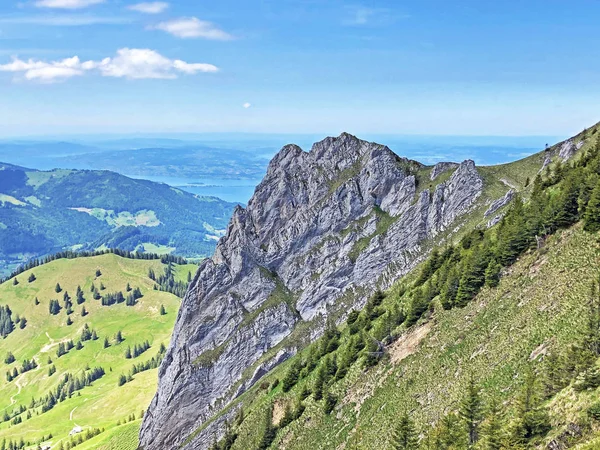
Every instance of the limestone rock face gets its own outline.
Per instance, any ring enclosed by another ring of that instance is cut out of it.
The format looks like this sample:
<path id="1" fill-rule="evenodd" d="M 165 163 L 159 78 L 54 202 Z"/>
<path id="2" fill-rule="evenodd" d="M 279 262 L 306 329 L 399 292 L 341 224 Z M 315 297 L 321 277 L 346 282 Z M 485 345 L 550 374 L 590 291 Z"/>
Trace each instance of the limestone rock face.
<path id="1" fill-rule="evenodd" d="M 140 446 L 147 450 L 206 448 L 221 433 L 226 414 L 202 426 L 270 370 L 297 351 L 291 345 L 275 353 L 266 353 L 291 334 L 301 321 L 312 321 L 334 309 L 342 297 L 358 308 L 366 302 L 366 295 L 374 290 L 376 282 L 384 288 L 411 269 L 426 256 L 421 243 L 446 230 L 460 217 L 470 211 L 483 189 L 483 182 L 472 160 L 453 166 L 455 172 L 432 192 L 419 190 L 417 175 L 425 168 L 421 164 L 398 156 L 384 146 L 359 140 L 348 133 L 316 143 L 308 153 L 294 145 L 287 145 L 274 157 L 246 209 L 239 207 L 235 210 L 225 237 L 220 240 L 214 255 L 202 263 L 181 306 L 171 343 L 159 371 L 158 390 L 144 418 L 140 436 Z M 310 337 L 318 337 L 320 330 L 315 326 Z"/>
<path id="2" fill-rule="evenodd" d="M 570 139 L 563 142 L 560 147 L 559 152 L 559 157 L 564 161 L 569 159 L 583 146 L 584 142 L 583 140 L 576 142 L 572 139 Z"/>
<path id="3" fill-rule="evenodd" d="M 447 171 L 456 169 L 459 165 L 459 164 L 452 162 L 440 162 L 435 165 L 431 172 L 430 176 L 430 180 L 432 181 L 436 179 L 439 175 Z"/>
<path id="4" fill-rule="evenodd" d="M 490 207 L 486 211 L 484 214 L 485 218 L 490 216 L 503 207 L 510 203 L 516 194 L 515 190 L 511 188 L 505 195 L 504 197 L 498 199 L 491 203 Z"/>

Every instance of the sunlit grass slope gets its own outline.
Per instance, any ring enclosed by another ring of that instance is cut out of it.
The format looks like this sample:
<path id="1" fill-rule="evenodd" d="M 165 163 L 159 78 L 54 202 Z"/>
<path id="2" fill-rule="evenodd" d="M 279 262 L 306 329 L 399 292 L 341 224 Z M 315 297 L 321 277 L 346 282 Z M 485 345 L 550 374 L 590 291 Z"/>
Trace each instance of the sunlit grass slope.
<path id="1" fill-rule="evenodd" d="M 33 399 L 43 398 L 56 387 L 66 372 L 76 376 L 83 374 L 86 368 L 102 367 L 106 374 L 43 414 L 39 406 L 20 414 L 22 423 L 14 425 L 9 422 L 0 423 L 0 438 L 36 442 L 43 436 L 53 434 L 52 443 L 67 442 L 70 431 L 77 426 L 83 429 L 104 428 L 105 432 L 94 439 L 98 442 L 103 441 L 119 423 L 128 420 L 134 415 L 138 419 L 151 400 L 156 388 L 157 368 L 133 375 L 134 379 L 118 387 L 119 376 L 129 374 L 133 365 L 145 362 L 158 355 L 161 344 L 168 345 L 180 302 L 176 296 L 154 289 L 154 282 L 148 278 L 149 268 L 158 274 L 163 273 L 166 265 L 157 260 L 140 260 L 124 258 L 111 254 L 86 258 L 62 259 L 37 267 L 18 276 L 18 285 L 10 280 L 0 286 L 0 305 L 8 305 L 12 311 L 13 321 L 17 315 L 28 319 L 24 329 L 18 327 L 4 339 L 0 340 L 0 419 L 6 412 L 12 419 L 21 406 L 29 407 Z M 102 307 L 101 300 L 94 300 L 91 288 L 93 283 L 101 295 L 121 291 L 126 298 L 128 283 L 132 290 L 138 287 L 143 295 L 134 307 L 122 303 Z M 74 348 L 60 357 L 56 356 L 59 344 L 72 340 L 76 345 L 86 324 L 97 334 L 98 339 L 84 341 L 81 349 Z M 4 373 L 21 367 L 23 361 L 34 358 L 38 368 L 21 374 L 9 383 Z M 152 347 L 136 358 L 126 359 L 125 354 L 126 348 L 141 345 L 147 340 Z M 175 276 L 178 281 L 186 280 L 189 273 L 194 274 L 196 265 L 175 266 Z M 67 315 L 62 298 L 66 291 L 72 299 L 74 313 Z M 63 308 L 57 315 L 50 315 L 49 304 L 51 299 L 57 299 Z M 83 291 L 85 302 L 78 305 L 75 296 L 78 285 Z M 137 420 L 126 427 L 135 438 L 139 424 Z M 4 363 L 7 352 L 12 352 L 17 360 L 10 364 Z M 119 344 L 115 341 L 115 335 L 120 331 L 125 341 Z M 56 367 L 56 373 L 49 375 L 50 366 Z M 122 434 L 122 440 L 136 443 Z M 31 273 L 35 275 L 35 281 L 29 281 Z M 67 317 L 72 319 L 72 325 L 67 325 Z M 56 292 L 57 282 L 62 292 Z M 82 317 L 82 307 L 88 312 Z M 109 347 L 105 348 L 105 339 L 109 341 Z M 166 313 L 161 315 L 161 305 Z M 110 447 L 106 449 L 131 447 Z"/>

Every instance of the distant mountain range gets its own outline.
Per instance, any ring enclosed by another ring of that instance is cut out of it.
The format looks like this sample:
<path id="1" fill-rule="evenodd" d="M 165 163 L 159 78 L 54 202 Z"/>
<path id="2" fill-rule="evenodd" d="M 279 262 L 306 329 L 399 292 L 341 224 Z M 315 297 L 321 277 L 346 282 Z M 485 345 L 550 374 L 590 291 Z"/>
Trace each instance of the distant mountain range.
<path id="1" fill-rule="evenodd" d="M 308 149 L 317 136 L 303 135 L 226 134 L 155 136 L 78 136 L 0 140 L 0 161 L 43 170 L 58 168 L 84 170 L 110 170 L 135 178 L 141 178 L 165 183 L 195 194 L 218 197 L 227 201 L 247 203 L 265 173 L 269 161 L 283 145 L 294 142 Z M 477 164 L 495 164 L 507 162 L 530 155 L 544 148 L 545 143 L 561 140 L 553 137 L 435 136 L 374 136 L 367 136 L 372 141 L 385 141 L 396 153 L 429 164 L 450 160 L 472 159 Z"/>
<path id="2" fill-rule="evenodd" d="M 40 171 L 0 162 L 0 272 L 6 272 L 27 259 L 66 249 L 93 249 L 109 247 L 158 253 L 175 253 L 192 258 L 199 258 L 211 254 L 218 239 L 224 234 L 226 225 L 236 204 L 226 202 L 214 197 L 202 197 L 156 182 L 133 179 L 108 171 L 70 170 Z"/>

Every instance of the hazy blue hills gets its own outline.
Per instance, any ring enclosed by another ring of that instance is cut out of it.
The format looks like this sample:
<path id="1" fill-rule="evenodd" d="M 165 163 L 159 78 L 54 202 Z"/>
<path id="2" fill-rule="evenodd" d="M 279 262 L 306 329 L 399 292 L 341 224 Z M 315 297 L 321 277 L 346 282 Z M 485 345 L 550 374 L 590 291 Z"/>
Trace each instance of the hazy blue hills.
<path id="1" fill-rule="evenodd" d="M 247 202 L 265 173 L 268 162 L 281 147 L 292 142 L 307 150 L 322 136 L 307 135 L 228 133 L 186 134 L 176 133 L 169 135 L 143 135 L 63 136 L 13 139 L 0 141 L 0 161 L 43 170 L 49 170 L 57 167 L 81 170 L 110 170 L 128 176 L 166 183 L 192 193 L 205 196 L 215 196 L 231 202 Z M 441 161 L 472 159 L 479 165 L 506 163 L 542 150 L 546 142 L 555 142 L 561 139 L 545 136 L 516 137 L 480 136 L 420 136 L 368 135 L 366 140 L 385 143 L 397 154 L 429 164 L 434 164 Z"/>
<path id="2" fill-rule="evenodd" d="M 71 170 L 40 171 L 0 162 L 0 271 L 4 272 L 27 259 L 65 249 L 94 249 L 104 247 L 116 247 L 126 250 L 137 250 L 160 253 L 173 252 L 183 256 L 199 258 L 211 254 L 218 239 L 223 233 L 235 204 L 226 202 L 214 197 L 201 197 L 161 183 L 129 178 L 109 171 Z"/>

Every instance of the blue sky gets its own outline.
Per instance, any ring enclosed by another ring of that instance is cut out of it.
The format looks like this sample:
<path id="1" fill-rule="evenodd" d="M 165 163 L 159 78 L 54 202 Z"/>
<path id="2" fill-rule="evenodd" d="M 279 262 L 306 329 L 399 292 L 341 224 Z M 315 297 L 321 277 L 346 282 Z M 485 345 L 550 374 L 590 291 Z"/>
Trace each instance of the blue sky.
<path id="1" fill-rule="evenodd" d="M 337 134 L 342 131 L 362 134 L 505 135 L 569 135 L 599 120 L 600 88 L 600 34 L 597 30 L 600 2 L 593 0 L 413 1 L 281 0 L 178 0 L 141 3 L 130 0 L 2 0 L 0 10 L 0 136 L 71 133 L 237 132 Z"/>

